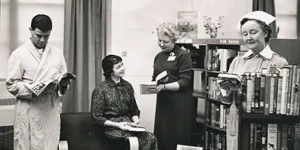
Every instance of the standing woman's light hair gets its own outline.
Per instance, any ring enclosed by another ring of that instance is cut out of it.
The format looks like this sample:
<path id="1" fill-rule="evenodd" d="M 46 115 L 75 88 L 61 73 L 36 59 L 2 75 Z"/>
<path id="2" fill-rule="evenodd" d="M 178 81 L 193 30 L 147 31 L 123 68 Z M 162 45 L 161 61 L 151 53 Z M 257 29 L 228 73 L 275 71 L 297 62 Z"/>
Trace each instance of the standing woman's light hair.
<path id="1" fill-rule="evenodd" d="M 168 23 L 163 23 L 157 27 L 157 34 L 160 35 L 166 36 L 170 37 L 173 41 L 174 42 L 176 42 L 180 37 L 179 31 L 177 30 L 177 26 L 175 24 L 171 23 L 166 22 Z"/>

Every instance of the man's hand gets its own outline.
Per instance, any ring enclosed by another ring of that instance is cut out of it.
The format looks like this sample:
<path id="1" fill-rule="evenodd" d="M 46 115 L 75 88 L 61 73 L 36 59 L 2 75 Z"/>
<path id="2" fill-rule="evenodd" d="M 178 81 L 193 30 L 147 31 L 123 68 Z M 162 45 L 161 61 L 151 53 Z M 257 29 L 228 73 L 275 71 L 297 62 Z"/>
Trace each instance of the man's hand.
<path id="1" fill-rule="evenodd" d="M 71 84 L 71 79 L 68 79 L 65 78 L 61 79 L 61 81 L 59 83 L 60 86 L 69 86 L 67 85 Z"/>

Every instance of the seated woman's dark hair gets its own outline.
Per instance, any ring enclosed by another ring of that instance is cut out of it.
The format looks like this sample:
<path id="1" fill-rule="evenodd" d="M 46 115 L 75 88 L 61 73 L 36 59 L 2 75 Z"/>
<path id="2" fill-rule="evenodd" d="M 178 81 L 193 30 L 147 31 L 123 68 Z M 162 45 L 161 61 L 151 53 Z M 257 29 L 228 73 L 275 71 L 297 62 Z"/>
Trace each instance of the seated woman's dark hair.
<path id="1" fill-rule="evenodd" d="M 245 23 L 250 20 L 253 20 L 257 22 L 260 26 L 264 33 L 268 34 L 267 35 L 265 38 L 265 42 L 269 42 L 269 41 L 272 31 L 270 27 L 271 26 L 269 26 L 265 23 L 259 20 L 253 19 L 246 18 L 242 19 L 240 23 L 241 25 L 241 26 Z"/>
<path id="2" fill-rule="evenodd" d="M 102 61 L 102 68 L 104 73 L 102 74 L 106 77 L 104 78 L 110 78 L 113 71 L 113 66 L 118 63 L 122 61 L 122 58 L 120 56 L 114 55 L 107 55 Z"/>

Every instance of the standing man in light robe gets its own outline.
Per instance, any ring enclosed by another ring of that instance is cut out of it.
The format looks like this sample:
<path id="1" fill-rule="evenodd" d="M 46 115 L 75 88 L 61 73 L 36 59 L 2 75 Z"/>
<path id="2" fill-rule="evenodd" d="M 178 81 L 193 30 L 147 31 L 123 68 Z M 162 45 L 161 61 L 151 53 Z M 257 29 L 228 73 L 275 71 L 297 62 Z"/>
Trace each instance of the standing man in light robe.
<path id="1" fill-rule="evenodd" d="M 32 20 L 30 29 L 31 37 L 25 43 L 15 50 L 12 53 L 8 61 L 8 73 L 6 81 L 6 86 L 9 92 L 16 97 L 15 112 L 14 137 L 14 150 L 57 150 L 58 146 L 60 130 L 60 119 L 61 107 L 59 99 L 59 95 L 64 95 L 68 86 L 71 82 L 67 79 L 57 83 L 52 83 L 38 96 L 36 95 L 26 88 L 25 84 L 31 84 L 39 82 L 52 80 L 58 77 L 67 71 L 65 60 L 62 51 L 54 49 L 47 43 L 52 30 L 52 22 L 50 17 L 43 14 L 38 14 Z"/>

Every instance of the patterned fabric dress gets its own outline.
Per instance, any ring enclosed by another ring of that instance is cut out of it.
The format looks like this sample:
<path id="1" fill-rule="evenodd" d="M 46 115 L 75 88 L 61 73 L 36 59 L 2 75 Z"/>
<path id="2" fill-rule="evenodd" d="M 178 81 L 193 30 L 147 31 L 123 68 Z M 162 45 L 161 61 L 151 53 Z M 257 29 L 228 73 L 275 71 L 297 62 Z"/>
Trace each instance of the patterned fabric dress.
<path id="1" fill-rule="evenodd" d="M 193 128 L 195 121 L 195 109 L 194 102 L 192 96 L 191 84 L 192 68 L 192 64 L 191 59 L 188 53 L 177 46 L 170 52 L 163 51 L 157 54 L 154 61 L 154 67 L 153 80 L 155 80 L 156 76 L 160 73 L 167 70 L 170 74 L 167 83 L 178 81 L 180 88 L 178 91 L 172 91 L 164 90 L 157 94 L 156 113 L 155 117 L 155 121 L 154 132 L 157 137 L 159 146 L 159 150 L 175 150 L 178 144 L 188 145 L 192 145 L 192 136 Z M 174 59 L 168 60 L 171 54 Z"/>
<path id="2" fill-rule="evenodd" d="M 135 99 L 134 92 L 132 85 L 123 79 L 121 79 L 119 83 L 116 84 L 112 79 L 107 79 L 95 88 L 92 94 L 92 106 L 91 110 L 93 122 L 102 126 L 107 119 L 114 122 L 132 122 L 132 116 L 140 116 L 140 110 L 139 110 Z M 134 136 L 138 137 L 139 146 L 139 150 L 157 150 L 157 142 L 156 137 L 152 133 L 146 132 L 134 132 L 124 131 L 120 129 L 111 127 L 105 127 L 105 132 L 106 136 L 116 141 L 125 140 L 129 137 Z"/>

